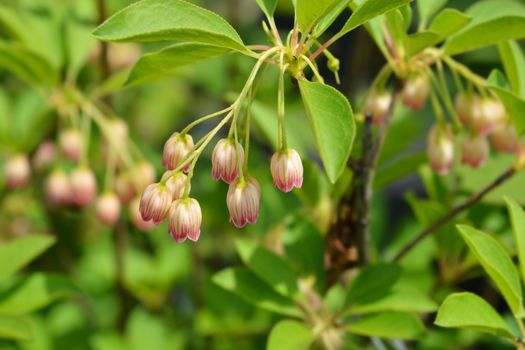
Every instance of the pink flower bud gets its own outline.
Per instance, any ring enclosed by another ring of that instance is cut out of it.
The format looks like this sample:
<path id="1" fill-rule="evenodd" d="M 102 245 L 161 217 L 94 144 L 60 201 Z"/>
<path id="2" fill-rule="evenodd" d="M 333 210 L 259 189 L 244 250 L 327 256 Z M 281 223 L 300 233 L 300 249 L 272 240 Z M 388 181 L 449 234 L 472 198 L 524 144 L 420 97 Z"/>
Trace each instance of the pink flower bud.
<path id="1" fill-rule="evenodd" d="M 90 203 L 95 197 L 97 189 L 97 185 L 95 176 L 93 172 L 88 168 L 84 167 L 78 167 L 72 171 L 70 175 L 70 179 L 73 193 L 72 202 L 79 206 L 84 206 Z"/>
<path id="2" fill-rule="evenodd" d="M 35 153 L 33 157 L 33 164 L 35 168 L 40 170 L 49 167 L 54 161 L 56 157 L 56 148 L 54 144 L 50 141 L 45 141 L 40 144 Z"/>
<path id="3" fill-rule="evenodd" d="M 200 228 L 202 221 L 201 209 L 197 200 L 190 198 L 185 198 L 174 201 L 171 205 L 169 212 L 169 217 L 168 221 L 169 225 L 169 232 L 176 242 L 181 243 L 188 238 L 193 241 L 198 241 L 200 234 Z"/>
<path id="4" fill-rule="evenodd" d="M 403 89 L 403 104 L 412 109 L 415 113 L 421 110 L 427 102 L 430 91 L 430 85 L 427 78 L 423 75 L 418 75 L 407 80 Z"/>
<path id="5" fill-rule="evenodd" d="M 137 164 L 133 172 L 133 174 L 137 177 L 137 181 L 141 188 L 136 189 L 138 193 L 156 180 L 156 171 L 154 167 L 149 163 L 144 161 Z"/>
<path id="6" fill-rule="evenodd" d="M 129 203 L 129 212 L 130 218 L 132 223 L 138 230 L 146 232 L 150 231 L 155 225 L 152 221 L 147 221 L 143 220 L 140 210 L 140 197 L 136 197 Z"/>
<path id="7" fill-rule="evenodd" d="M 176 132 L 167 140 L 164 146 L 163 157 L 162 163 L 165 168 L 169 170 L 173 170 L 177 168 L 182 162 L 192 149 L 194 145 L 192 137 L 189 135 L 184 136 Z M 191 164 L 188 164 L 182 169 L 186 172 L 188 172 Z"/>
<path id="8" fill-rule="evenodd" d="M 6 184 L 8 188 L 13 189 L 20 188 L 26 186 L 30 180 L 31 169 L 29 161 L 26 155 L 21 154 L 10 157 L 6 162 L 4 171 L 5 173 Z"/>
<path id="9" fill-rule="evenodd" d="M 427 156 L 432 170 L 442 175 L 447 174 L 453 165 L 454 157 L 454 139 L 449 127 L 441 128 L 437 125 L 434 125 L 428 134 L 427 143 Z"/>
<path id="10" fill-rule="evenodd" d="M 121 142 L 125 142 L 127 139 L 129 135 L 128 127 L 125 121 L 121 119 L 117 118 L 116 118 L 109 120 L 108 125 L 111 137 L 116 141 Z"/>
<path id="11" fill-rule="evenodd" d="M 479 108 L 480 100 L 478 96 L 469 94 L 460 93 L 456 95 L 454 103 L 455 105 L 455 111 L 459 119 L 464 126 L 471 127 L 472 112 L 474 109 Z"/>
<path id="12" fill-rule="evenodd" d="M 380 125 L 383 119 L 386 115 L 390 106 L 392 99 L 392 97 L 390 93 L 386 91 L 382 92 L 372 92 L 368 97 L 365 103 L 364 110 L 364 114 L 367 115 L 372 116 L 372 121 L 374 125 Z"/>
<path id="13" fill-rule="evenodd" d="M 214 148 L 212 156 L 212 176 L 215 181 L 221 179 L 226 183 L 230 184 L 238 178 L 239 174 L 239 163 L 243 164 L 244 158 L 244 152 L 242 147 L 238 142 L 235 148 L 235 141 L 230 139 L 221 139 Z"/>
<path id="14" fill-rule="evenodd" d="M 70 179 L 64 171 L 60 170 L 53 171 L 46 179 L 44 186 L 46 198 L 50 205 L 54 205 L 61 206 L 71 204 L 73 196 L 73 192 L 71 184 Z"/>
<path id="15" fill-rule="evenodd" d="M 79 161 L 82 154 L 83 148 L 83 143 L 82 136 L 79 130 L 75 129 L 67 129 L 69 130 L 62 131 L 59 136 L 59 142 L 60 148 L 63 154 L 69 159 L 75 162 Z"/>
<path id="16" fill-rule="evenodd" d="M 230 215 L 230 219 L 236 227 L 240 228 L 244 227 L 247 223 L 253 224 L 256 223 L 259 213 L 260 187 L 256 179 L 252 177 L 244 179 L 239 179 L 230 185 L 227 195 L 227 205 Z"/>
<path id="17" fill-rule="evenodd" d="M 147 186 L 142 195 L 139 208 L 143 220 L 148 221 L 152 220 L 155 225 L 160 224 L 166 216 L 172 202 L 172 194 L 165 185 L 158 183 L 154 183 Z"/>
<path id="18" fill-rule="evenodd" d="M 506 124 L 498 128 L 491 134 L 491 142 L 494 149 L 500 152 L 509 153 L 515 153 L 519 151 L 520 145 L 516 130 L 514 126 L 510 124 Z"/>
<path id="19" fill-rule="evenodd" d="M 114 186 L 115 191 L 117 195 L 122 203 L 128 203 L 136 196 L 137 192 L 136 187 L 132 180 L 131 175 L 128 171 L 124 171 L 119 173 L 116 178 Z"/>
<path id="20" fill-rule="evenodd" d="M 473 105 L 472 113 L 471 126 L 481 135 L 486 135 L 490 133 L 499 126 L 506 122 L 506 112 L 503 104 L 499 101 L 492 98 L 484 98 L 479 103 Z"/>
<path id="21" fill-rule="evenodd" d="M 293 149 L 288 149 L 274 153 L 271 159 L 271 172 L 273 179 L 273 184 L 283 192 L 290 192 L 294 187 L 301 188 L 303 181 L 303 166 L 299 154 Z"/>
<path id="22" fill-rule="evenodd" d="M 103 223 L 107 225 L 114 225 L 118 220 L 120 216 L 121 206 L 119 199 L 115 194 L 111 192 L 107 192 L 99 197 L 96 202 L 95 208 L 98 219 Z"/>
<path id="23" fill-rule="evenodd" d="M 483 136 L 477 135 L 473 135 L 469 134 L 465 136 L 462 142 L 461 149 L 462 147 L 462 163 L 470 166 L 476 168 L 484 164 L 488 158 L 489 152 L 489 144 L 487 138 Z"/>
<path id="24" fill-rule="evenodd" d="M 163 176 L 161 181 L 166 183 L 165 184 L 170 192 L 173 200 L 176 200 L 182 198 L 185 188 L 187 180 L 187 176 L 182 172 L 178 172 L 174 174 L 171 172 L 166 172 Z"/>

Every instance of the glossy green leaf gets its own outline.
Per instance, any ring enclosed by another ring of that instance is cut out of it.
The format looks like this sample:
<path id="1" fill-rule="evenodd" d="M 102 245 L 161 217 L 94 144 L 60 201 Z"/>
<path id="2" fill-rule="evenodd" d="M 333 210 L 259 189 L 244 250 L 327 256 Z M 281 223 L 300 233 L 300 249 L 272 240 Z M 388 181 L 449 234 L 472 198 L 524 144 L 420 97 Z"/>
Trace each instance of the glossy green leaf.
<path id="1" fill-rule="evenodd" d="M 307 328 L 304 324 L 293 320 L 282 320 L 273 327 L 270 333 L 266 349 L 269 350 L 301 350 L 308 349 L 315 338 L 311 329 Z"/>
<path id="2" fill-rule="evenodd" d="M 21 79 L 34 86 L 43 86 L 53 84 L 57 78 L 56 72 L 48 62 L 42 57 L 21 46 L 11 43 L 0 41 L 0 66 L 6 69 Z"/>
<path id="3" fill-rule="evenodd" d="M 387 294 L 380 298 L 369 302 L 361 303 L 351 306 L 349 310 L 349 314 L 363 314 L 387 311 L 399 311 L 406 312 L 427 313 L 434 312 L 437 308 L 437 304 L 425 294 L 415 289 L 395 288 Z"/>
<path id="4" fill-rule="evenodd" d="M 301 317 L 301 312 L 290 299 L 284 297 L 276 292 L 262 280 L 249 271 L 243 268 L 229 268 L 218 273 L 213 276 L 213 281 L 218 285 L 225 289 L 238 295 L 257 306 L 275 312 L 294 317 Z"/>
<path id="5" fill-rule="evenodd" d="M 374 336 L 382 338 L 401 339 L 406 340 L 415 339 L 423 335 L 426 330 L 420 320 L 415 315 L 399 312 L 385 312 L 376 314 L 368 315 L 357 321 L 349 324 L 346 328 L 348 332 L 364 336 Z"/>
<path id="6" fill-rule="evenodd" d="M 523 118 L 523 112 L 525 109 L 525 99 L 506 89 L 499 86 L 489 85 L 489 89 L 493 91 L 499 98 L 504 105 L 507 112 L 517 131 L 519 135 L 525 135 L 525 118 Z"/>
<path id="7" fill-rule="evenodd" d="M 387 295 L 390 291 L 392 287 L 397 281 L 401 272 L 401 268 L 398 266 L 390 264 L 382 263 L 383 264 L 371 265 L 363 268 L 357 276 L 353 280 L 349 286 L 346 299 L 348 304 L 365 304 L 379 299 Z M 381 279 L 377 277 L 381 275 Z"/>
<path id="8" fill-rule="evenodd" d="M 472 19 L 471 17 L 464 14 L 463 13 L 453 9 L 445 9 L 437 15 L 430 25 L 429 30 L 436 33 L 440 34 L 439 42 L 452 35 L 462 29 L 470 23 Z"/>
<path id="9" fill-rule="evenodd" d="M 256 0 L 257 3 L 266 16 L 270 18 L 273 17 L 277 4 L 277 0 Z"/>
<path id="10" fill-rule="evenodd" d="M 68 278 L 60 276 L 48 275 L 37 273 L 25 279 L 19 284 L 0 294 L 0 314 L 9 315 L 22 315 L 39 309 L 59 299 L 68 297 L 81 292 Z"/>
<path id="11" fill-rule="evenodd" d="M 176 40 L 205 43 L 241 51 L 247 50 L 238 34 L 223 18 L 212 12 L 183 0 L 143 0 L 132 4 L 111 17 L 94 31 L 94 36 L 103 41 L 127 42 Z"/>
<path id="12" fill-rule="evenodd" d="M 126 85 L 135 85 L 162 77 L 172 75 L 180 66 L 188 65 L 225 54 L 231 50 L 227 48 L 201 43 L 182 43 L 170 46 L 156 52 L 144 55 L 133 67 L 129 75 Z"/>
<path id="13" fill-rule="evenodd" d="M 516 248 L 516 252 L 518 257 L 522 280 L 525 281 L 525 213 L 521 206 L 513 199 L 505 196 L 504 198 L 507 204 L 509 215 L 511 219 L 514 237 Z"/>
<path id="14" fill-rule="evenodd" d="M 519 44 L 514 41 L 507 41 L 499 44 L 498 46 L 503 65 L 511 87 L 512 92 L 525 99 L 525 56 Z"/>
<path id="15" fill-rule="evenodd" d="M 356 8 L 349 19 L 345 24 L 341 30 L 336 36 L 338 38 L 344 35 L 354 29 L 364 24 L 375 17 L 376 17 L 403 6 L 409 3 L 412 0 L 367 0 L 360 6 Z"/>
<path id="16" fill-rule="evenodd" d="M 352 0 L 340 0 L 337 4 L 329 13 L 320 20 L 315 29 L 316 36 L 321 36 L 333 23 L 342 12 L 347 8 L 349 3 Z"/>
<path id="17" fill-rule="evenodd" d="M 440 41 L 440 34 L 430 31 L 423 31 L 421 32 L 415 33 L 408 36 L 407 42 L 407 46 L 408 56 L 412 56 L 420 52 L 426 48 L 433 46 Z"/>
<path id="18" fill-rule="evenodd" d="M 326 172 L 330 180 L 334 183 L 342 173 L 346 165 L 353 143 L 355 135 L 355 123 L 352 110 L 347 98 L 334 88 L 317 82 L 304 81 L 299 81 L 299 85 L 304 105 L 315 135 L 317 146 Z"/>
<path id="19" fill-rule="evenodd" d="M 0 315 L 0 339 L 23 340 L 31 338 L 32 334 L 32 330 L 29 322 L 24 318 L 17 316 L 12 316 Z"/>
<path id="20" fill-rule="evenodd" d="M 446 53 L 453 55 L 500 43 L 501 42 L 512 39 L 517 39 L 525 37 L 525 5 L 509 0 L 491 0 L 477 3 L 468 9 L 466 13 L 474 19 L 462 30 L 449 38 L 445 44 L 444 48 Z"/>
<path id="21" fill-rule="evenodd" d="M 238 239 L 236 243 L 237 252 L 247 267 L 276 291 L 285 296 L 292 296 L 297 293 L 297 278 L 290 266 L 284 259 L 273 252 L 265 248 L 260 246 L 252 240 L 246 239 Z"/>
<path id="22" fill-rule="evenodd" d="M 417 7 L 420 19 L 424 26 L 427 22 L 428 23 L 434 14 L 442 8 L 446 4 L 448 0 L 417 0 Z"/>
<path id="23" fill-rule="evenodd" d="M 514 336 L 506 323 L 493 307 L 484 300 L 475 294 L 465 292 L 463 293 L 455 293 L 448 296 L 440 307 L 435 322 L 436 325 L 447 328 L 466 328 L 489 333 L 514 339 Z"/>
<path id="24" fill-rule="evenodd" d="M 5 279 L 23 267 L 41 254 L 51 246 L 56 240 L 51 236 L 45 235 L 34 234 L 13 240 L 0 246 L 0 281 Z"/>
<path id="25" fill-rule="evenodd" d="M 337 6 L 339 2 L 343 1 L 345 0 L 318 0 L 314 1 L 308 0 L 296 0 L 296 19 L 300 29 L 301 29 L 305 32 L 307 32 L 317 24 L 320 20 Z"/>
<path id="26" fill-rule="evenodd" d="M 523 310 L 522 301 L 521 287 L 518 273 L 509 255 L 503 246 L 496 240 L 488 234 L 465 225 L 458 225 L 457 227 L 468 246 L 479 262 L 494 282 L 504 297 L 514 314 L 518 314 Z"/>

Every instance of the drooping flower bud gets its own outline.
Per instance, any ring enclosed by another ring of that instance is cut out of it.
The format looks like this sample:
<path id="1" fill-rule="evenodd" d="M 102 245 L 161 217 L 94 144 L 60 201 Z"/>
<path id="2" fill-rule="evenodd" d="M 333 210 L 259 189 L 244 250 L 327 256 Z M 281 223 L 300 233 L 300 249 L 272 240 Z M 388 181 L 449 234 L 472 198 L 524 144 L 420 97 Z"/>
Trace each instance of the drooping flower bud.
<path id="1" fill-rule="evenodd" d="M 103 223 L 107 225 L 115 225 L 119 218 L 120 217 L 121 207 L 120 201 L 116 194 L 110 192 L 102 194 L 98 199 L 97 197 L 95 208 L 98 219 Z"/>
<path id="2" fill-rule="evenodd" d="M 140 203 L 140 211 L 143 220 L 148 221 L 152 220 L 155 225 L 160 224 L 166 216 L 172 202 L 172 194 L 165 185 L 158 183 L 154 183 L 147 186 L 142 195 Z"/>
<path id="3" fill-rule="evenodd" d="M 288 149 L 274 153 L 271 159 L 271 172 L 273 180 L 273 184 L 283 192 L 289 192 L 294 188 L 301 188 L 303 181 L 303 166 L 299 154 L 293 149 L 288 148 Z"/>
<path id="4" fill-rule="evenodd" d="M 131 177 L 131 173 L 127 171 L 119 172 L 116 177 L 114 187 L 116 193 L 122 203 L 129 203 L 138 193 Z"/>
<path id="5" fill-rule="evenodd" d="M 462 147 L 462 163 L 470 166 L 476 168 L 484 164 L 488 158 L 489 152 L 489 144 L 487 139 L 485 136 L 468 134 L 465 137 L 462 142 L 461 149 Z"/>
<path id="6" fill-rule="evenodd" d="M 166 142 L 164 146 L 163 157 L 162 163 L 165 168 L 169 170 L 173 170 L 177 168 L 192 149 L 194 145 L 193 140 L 191 136 L 187 134 L 183 136 L 176 131 Z M 183 169 L 185 172 L 189 171 L 190 165 L 191 164 L 187 164 Z"/>
<path id="7" fill-rule="evenodd" d="M 44 169 L 50 166 L 54 162 L 56 155 L 56 148 L 53 142 L 49 141 L 45 141 L 40 144 L 35 153 L 33 157 L 33 164 L 35 168 L 39 170 Z"/>
<path id="8" fill-rule="evenodd" d="M 171 205 L 168 216 L 169 232 L 176 242 L 181 243 L 188 238 L 193 241 L 197 241 L 199 239 L 200 235 L 202 219 L 201 209 L 197 200 L 189 198 L 175 200 Z"/>
<path id="9" fill-rule="evenodd" d="M 75 162 L 79 161 L 83 151 L 83 143 L 82 136 L 79 130 L 72 128 L 61 132 L 59 136 L 59 145 L 62 152 L 67 158 Z"/>
<path id="10" fill-rule="evenodd" d="M 364 111 L 365 115 L 372 116 L 372 121 L 374 125 L 380 125 L 383 119 L 386 115 L 390 106 L 392 99 L 392 97 L 390 93 L 386 91 L 381 92 L 372 92 L 368 97 L 365 102 Z"/>
<path id="11" fill-rule="evenodd" d="M 238 142 L 235 148 L 235 141 L 231 139 L 221 139 L 214 148 L 212 156 L 212 176 L 214 180 L 222 179 L 225 183 L 230 184 L 238 178 L 239 174 L 239 163 L 242 164 L 244 160 L 244 151 L 241 145 Z"/>
<path id="12" fill-rule="evenodd" d="M 427 102 L 430 91 L 430 85 L 427 78 L 424 75 L 420 74 L 413 77 L 410 77 L 405 83 L 403 90 L 403 104 L 412 109 L 415 113 L 421 110 Z"/>
<path id="13" fill-rule="evenodd" d="M 472 113 L 471 126 L 481 135 L 487 135 L 497 128 L 505 123 L 507 117 L 505 108 L 501 102 L 492 98 L 484 98 L 478 104 L 474 104 L 472 108 Z"/>
<path id="14" fill-rule="evenodd" d="M 5 176 L 6 186 L 11 189 L 21 188 L 27 185 L 30 179 L 31 169 L 29 161 L 26 155 L 20 154 L 11 157 L 6 161 L 4 170 Z"/>
<path id="15" fill-rule="evenodd" d="M 432 170 L 442 175 L 447 174 L 453 165 L 454 157 L 454 139 L 449 127 L 439 127 L 438 125 L 434 125 L 428 134 L 427 143 L 427 156 Z"/>
<path id="16" fill-rule="evenodd" d="M 84 206 L 88 204 L 95 198 L 97 190 L 97 186 L 96 179 L 94 174 L 89 168 L 83 167 L 78 167 L 71 172 L 70 177 L 71 184 L 73 197 L 72 198 L 73 203 L 79 206 Z"/>
<path id="17" fill-rule="evenodd" d="M 164 173 L 161 181 L 164 182 L 166 186 L 170 192 L 173 200 L 176 200 L 182 198 L 185 188 L 187 181 L 187 176 L 182 172 L 178 172 L 174 174 L 168 171 Z"/>
<path id="18" fill-rule="evenodd" d="M 518 136 L 515 128 L 512 124 L 508 123 L 503 126 L 496 128 L 491 135 L 491 143 L 495 150 L 505 153 L 514 153 L 518 152 L 520 144 Z"/>
<path id="19" fill-rule="evenodd" d="M 47 201 L 52 205 L 58 206 L 62 206 L 67 205 L 71 203 L 73 198 L 73 192 L 71 184 L 70 179 L 67 175 L 63 170 L 55 170 L 46 178 L 44 186 L 45 193 Z"/>
<path id="20" fill-rule="evenodd" d="M 148 232 L 156 225 L 151 221 L 145 221 L 142 217 L 140 210 L 140 197 L 136 197 L 129 203 L 129 213 L 132 224 L 140 231 Z"/>
<path id="21" fill-rule="evenodd" d="M 253 224 L 256 223 L 259 213 L 260 191 L 260 187 L 256 179 L 252 177 L 243 179 L 239 179 L 230 185 L 227 195 L 227 205 L 230 215 L 230 219 L 236 227 L 240 228 L 244 227 L 247 223 Z"/>
<path id="22" fill-rule="evenodd" d="M 139 163 L 138 163 L 133 171 L 133 175 L 137 177 L 138 183 L 141 187 L 136 189 L 138 193 L 156 180 L 156 171 L 154 167 L 149 163 L 144 161 Z"/>
<path id="23" fill-rule="evenodd" d="M 455 97 L 454 103 L 455 111 L 459 119 L 463 125 L 468 126 L 470 125 L 470 120 L 472 111 L 472 107 L 471 105 L 472 99 L 477 99 L 477 97 L 468 95 L 463 93 L 458 93 Z"/>

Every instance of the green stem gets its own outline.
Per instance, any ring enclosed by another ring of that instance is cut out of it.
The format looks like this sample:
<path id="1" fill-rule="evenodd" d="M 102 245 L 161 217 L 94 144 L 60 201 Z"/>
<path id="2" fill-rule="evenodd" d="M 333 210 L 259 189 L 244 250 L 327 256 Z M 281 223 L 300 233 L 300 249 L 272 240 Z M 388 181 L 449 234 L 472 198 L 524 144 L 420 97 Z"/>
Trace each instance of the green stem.
<path id="1" fill-rule="evenodd" d="M 230 106 L 229 107 L 214 113 L 201 117 L 187 125 L 180 133 L 181 135 L 185 135 L 186 134 L 194 127 L 201 123 L 214 118 L 218 116 L 222 115 L 230 111 L 230 110 L 234 107 Z"/>

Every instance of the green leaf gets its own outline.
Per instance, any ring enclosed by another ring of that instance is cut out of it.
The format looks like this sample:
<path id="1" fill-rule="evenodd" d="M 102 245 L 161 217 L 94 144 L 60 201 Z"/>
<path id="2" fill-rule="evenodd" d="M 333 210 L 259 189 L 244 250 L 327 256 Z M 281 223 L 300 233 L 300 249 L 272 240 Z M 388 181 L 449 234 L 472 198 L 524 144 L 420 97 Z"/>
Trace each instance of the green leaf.
<path id="1" fill-rule="evenodd" d="M 445 44 L 444 49 L 447 54 L 454 55 L 499 43 L 507 40 L 525 37 L 525 6 L 518 2 L 506 0 L 494 0 L 480 2 L 468 9 L 466 13 L 474 19 L 462 30 L 449 38 Z"/>
<path id="2" fill-rule="evenodd" d="M 483 232 L 464 225 L 458 225 L 457 227 L 465 241 L 474 255 L 494 282 L 506 300 L 510 308 L 514 314 L 519 314 L 522 310 L 522 302 L 521 287 L 518 274 L 514 265 L 509 255 L 505 249 L 499 242 L 489 235 Z"/>
<path id="3" fill-rule="evenodd" d="M 408 340 L 417 338 L 424 334 L 425 328 L 419 319 L 414 315 L 406 313 L 396 312 L 385 312 L 366 316 L 359 320 L 348 325 L 346 329 L 348 332 L 364 336 L 374 336 L 382 338 L 387 338 Z"/>
<path id="4" fill-rule="evenodd" d="M 111 17 L 94 31 L 94 36 L 103 41 L 128 42 L 178 40 L 205 43 L 240 51 L 247 51 L 241 39 L 235 30 L 223 18 L 212 12 L 182 0 L 143 0 L 132 4 Z"/>
<path id="5" fill-rule="evenodd" d="M 408 44 L 408 36 L 406 32 L 405 21 L 404 17 L 402 13 L 399 9 L 391 11 L 386 14 L 386 23 L 391 37 L 395 47 L 397 51 L 402 56 L 406 53 L 406 49 Z"/>
<path id="6" fill-rule="evenodd" d="M 225 54 L 231 50 L 227 48 L 201 43 L 182 43 L 170 46 L 156 52 L 147 54 L 140 58 L 138 62 L 133 67 L 129 75 L 126 85 L 135 85 L 162 77 L 172 75 L 180 66 L 188 65 Z"/>
<path id="7" fill-rule="evenodd" d="M 377 300 L 388 294 L 392 286 L 395 284 L 399 277 L 402 269 L 398 266 L 390 264 L 382 263 L 383 264 L 371 265 L 363 268 L 353 281 L 349 287 L 346 299 L 348 304 L 363 304 Z M 381 279 L 377 277 L 381 275 Z"/>
<path id="8" fill-rule="evenodd" d="M 276 8 L 277 4 L 277 0 L 256 0 L 258 5 L 268 18 L 272 18 Z"/>
<path id="9" fill-rule="evenodd" d="M 364 24 L 375 17 L 376 17 L 403 6 L 409 3 L 412 0 L 367 0 L 360 6 L 354 11 L 349 19 L 345 24 L 341 30 L 335 37 L 339 38 L 354 29 Z"/>
<path id="10" fill-rule="evenodd" d="M 297 278 L 290 266 L 284 259 L 267 249 L 260 246 L 252 240 L 246 239 L 240 239 L 236 241 L 237 251 L 243 261 L 248 267 L 253 272 L 262 280 L 272 287 L 276 291 L 284 296 L 292 296 L 297 293 Z"/>
<path id="11" fill-rule="evenodd" d="M 307 114 L 310 120 L 316 139 L 317 145 L 324 167 L 329 179 L 333 184 L 337 180 L 342 173 L 346 165 L 353 143 L 355 135 L 355 123 L 351 107 L 345 96 L 332 87 L 316 82 L 312 82 L 301 80 L 299 83 L 300 90 Z"/>
<path id="12" fill-rule="evenodd" d="M 514 93 L 522 98 L 525 98 L 525 56 L 519 44 L 514 41 L 506 41 L 508 42 L 503 42 L 498 45 L 499 51 L 505 71 L 510 83 L 511 89 Z"/>
<path id="13" fill-rule="evenodd" d="M 315 340 L 311 330 L 302 323 L 292 320 L 282 320 L 273 327 L 270 333 L 266 350 L 301 350 L 310 348 L 310 344 Z"/>
<path id="14" fill-rule="evenodd" d="M 440 34 L 430 31 L 424 31 L 409 35 L 407 43 L 408 56 L 411 57 L 425 49 L 425 48 L 433 46 L 440 41 Z"/>
<path id="15" fill-rule="evenodd" d="M 517 255 L 518 257 L 522 280 L 525 281 L 525 213 L 521 207 L 516 201 L 509 197 L 505 196 L 504 199 L 506 201 L 509 214 L 511 219 Z"/>
<path id="16" fill-rule="evenodd" d="M 445 9 L 437 15 L 430 25 L 429 30 L 436 33 L 440 34 L 439 42 L 462 29 L 466 26 L 471 22 L 472 18 L 456 10 L 452 9 Z"/>
<path id="17" fill-rule="evenodd" d="M 277 293 L 262 280 L 249 271 L 243 268 L 230 268 L 219 272 L 213 276 L 213 281 L 221 287 L 242 297 L 248 301 L 261 308 L 293 317 L 301 317 L 302 313 L 294 304 L 290 299 L 288 299 Z"/>
<path id="18" fill-rule="evenodd" d="M 0 294 L 0 314 L 11 315 L 22 315 L 42 308 L 59 299 L 68 297 L 81 292 L 77 287 L 73 285 L 69 279 L 61 276 L 53 275 L 45 275 L 41 273 L 37 273 L 25 279 L 19 284 Z"/>
<path id="19" fill-rule="evenodd" d="M 396 289 L 394 286 L 394 290 L 379 299 L 351 306 L 349 310 L 349 314 L 363 314 L 386 311 L 401 311 L 406 312 L 429 313 L 435 311 L 437 308 L 437 304 L 427 296 L 421 292 L 415 289 L 406 289 L 402 288 Z"/>
<path id="20" fill-rule="evenodd" d="M 442 8 L 446 4 L 448 0 L 417 0 L 417 7 L 419 14 L 420 20 L 424 27 L 430 20 L 434 14 Z"/>
<path id="21" fill-rule="evenodd" d="M 6 69 L 28 83 L 34 86 L 52 85 L 57 79 L 56 72 L 48 62 L 42 57 L 21 46 L 11 43 L 0 41 L 0 66 Z"/>
<path id="22" fill-rule="evenodd" d="M 525 118 L 523 118 L 523 112 L 525 109 L 525 100 L 514 93 L 502 87 L 488 84 L 488 88 L 496 94 L 504 105 L 507 113 L 514 125 L 519 135 L 525 134 Z"/>
<path id="23" fill-rule="evenodd" d="M 506 337 L 512 340 L 515 338 L 508 326 L 494 308 L 483 299 L 476 295 L 471 293 L 463 292 L 465 293 L 455 293 L 448 296 L 440 307 L 435 322 L 436 325 L 447 328 L 462 328 L 471 329 Z"/>
<path id="24" fill-rule="evenodd" d="M 326 15 L 336 7 L 341 0 L 318 0 L 314 1 L 308 0 L 296 0 L 296 19 L 300 29 L 304 32 L 307 33 Z"/>
<path id="25" fill-rule="evenodd" d="M 32 334 L 32 330 L 30 325 L 28 321 L 24 318 L 17 316 L 10 316 L 0 315 L 0 339 L 24 340 L 30 338 Z"/>
<path id="26" fill-rule="evenodd" d="M 51 246 L 56 241 L 52 236 L 36 234 L 32 234 L 24 237 L 13 240 L 2 246 L 0 246 L 0 281 L 5 279 L 23 267 L 41 254 Z"/>
<path id="27" fill-rule="evenodd" d="M 325 17 L 320 20 L 315 29 L 315 32 L 318 37 L 322 35 L 333 23 L 342 12 L 347 8 L 349 3 L 352 0 L 340 0 L 337 4 Z"/>

